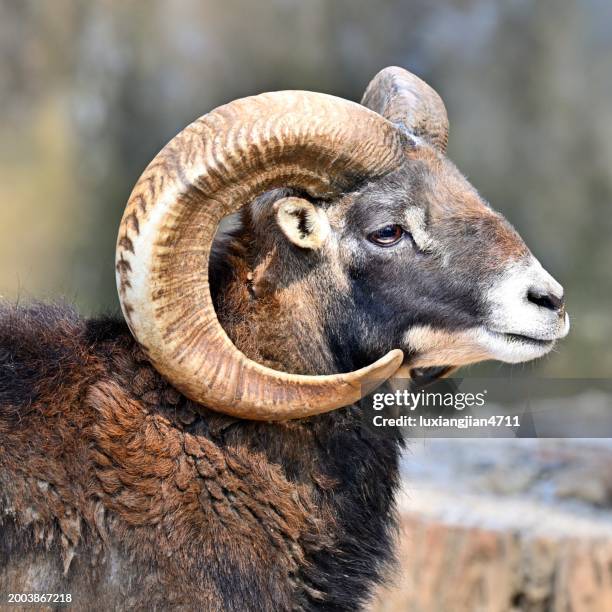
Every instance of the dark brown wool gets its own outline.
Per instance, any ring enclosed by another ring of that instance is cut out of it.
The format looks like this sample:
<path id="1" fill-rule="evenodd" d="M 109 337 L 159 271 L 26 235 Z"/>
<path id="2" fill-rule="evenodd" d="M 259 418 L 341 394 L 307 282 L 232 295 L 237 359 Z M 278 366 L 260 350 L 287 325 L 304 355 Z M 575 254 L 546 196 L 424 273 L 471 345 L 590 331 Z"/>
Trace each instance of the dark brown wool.
<path id="1" fill-rule="evenodd" d="M 356 416 L 348 409 L 306 421 L 272 424 L 240 421 L 196 407 L 164 382 L 141 354 L 124 323 L 113 319 L 81 320 L 70 308 L 37 304 L 26 307 L 3 306 L 0 319 L 0 592 L 71 592 L 77 609 L 163 609 L 174 608 L 222 610 L 352 610 L 366 597 L 373 582 L 378 581 L 390 556 L 393 527 L 392 496 L 397 484 L 398 442 L 369 437 L 359 426 Z"/>

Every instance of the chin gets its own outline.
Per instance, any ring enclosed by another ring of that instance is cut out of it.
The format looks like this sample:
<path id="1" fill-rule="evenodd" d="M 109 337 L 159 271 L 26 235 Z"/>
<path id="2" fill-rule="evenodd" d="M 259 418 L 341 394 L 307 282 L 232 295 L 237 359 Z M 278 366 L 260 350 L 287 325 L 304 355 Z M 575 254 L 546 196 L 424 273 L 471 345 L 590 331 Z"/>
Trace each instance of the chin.
<path id="1" fill-rule="evenodd" d="M 517 363 L 529 361 L 542 357 L 549 353 L 555 346 L 557 340 L 544 340 L 520 334 L 494 332 L 484 329 L 479 331 L 479 342 L 485 349 L 492 359 L 508 363 Z"/>
<path id="2" fill-rule="evenodd" d="M 509 363 L 518 363 L 528 361 L 542 357 L 550 352 L 558 341 L 568 334 L 570 327 L 569 317 L 567 313 L 559 325 L 552 329 L 547 327 L 506 331 L 497 331 L 482 327 L 477 334 L 479 344 L 490 354 L 492 359 Z"/>

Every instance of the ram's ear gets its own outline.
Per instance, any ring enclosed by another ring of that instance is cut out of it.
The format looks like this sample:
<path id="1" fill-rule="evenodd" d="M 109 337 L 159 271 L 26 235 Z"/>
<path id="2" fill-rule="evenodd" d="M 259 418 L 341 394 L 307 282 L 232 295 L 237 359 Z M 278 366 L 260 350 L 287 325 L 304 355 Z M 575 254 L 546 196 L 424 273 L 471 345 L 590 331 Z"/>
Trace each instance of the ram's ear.
<path id="1" fill-rule="evenodd" d="M 293 197 L 279 199 L 274 205 L 277 222 L 288 240 L 297 246 L 306 249 L 318 249 L 322 246 L 330 232 L 329 222 L 325 212 L 307 200 Z"/>

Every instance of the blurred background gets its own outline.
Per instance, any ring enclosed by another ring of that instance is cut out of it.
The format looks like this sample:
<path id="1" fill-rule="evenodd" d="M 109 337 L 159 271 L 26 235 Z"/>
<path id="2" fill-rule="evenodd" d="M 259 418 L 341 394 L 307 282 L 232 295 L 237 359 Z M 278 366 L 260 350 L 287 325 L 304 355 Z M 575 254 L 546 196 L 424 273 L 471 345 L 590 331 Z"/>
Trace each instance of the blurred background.
<path id="1" fill-rule="evenodd" d="M 603 378 L 612 375 L 612 4 L 607 0 L 437 0 L 309 0 L 271 0 L 255 3 L 245 0 L 132 0 L 0 0 L 0 296 L 8 299 L 65 298 L 87 314 L 118 310 L 113 265 L 116 231 L 125 202 L 137 177 L 156 152 L 187 123 L 214 107 L 238 97 L 269 90 L 308 89 L 359 100 L 371 76 L 387 65 L 405 66 L 433 85 L 447 103 L 451 126 L 449 155 L 484 196 L 510 219 L 544 266 L 565 285 L 573 329 L 556 353 L 534 365 L 500 369 L 503 374 L 523 369 L 554 377 Z M 508 481 L 503 469 L 516 473 L 517 463 L 541 470 L 511 491 L 487 490 L 491 495 L 526 494 L 533 483 L 544 482 L 543 503 L 562 503 L 550 491 L 550 464 L 565 465 L 559 445 L 495 448 L 486 460 L 460 462 L 467 445 L 437 447 L 438 441 L 407 462 L 407 478 L 433 480 L 426 468 L 432 462 L 470 477 L 489 466 L 499 482 Z M 597 444 L 584 455 L 586 473 L 611 473 L 607 446 Z M 612 484 L 599 480 L 599 498 L 583 510 L 593 513 L 610 502 Z M 546 595 L 536 595 L 544 607 L 527 607 L 525 595 L 512 596 L 517 609 L 548 609 Z M 410 602 L 414 609 L 435 610 L 433 604 Z M 479 366 L 478 372 L 489 372 L 493 366 Z"/>
<path id="2" fill-rule="evenodd" d="M 573 331 L 558 353 L 536 366 L 549 376 L 606 377 L 612 372 L 612 240 L 612 4 L 607 0 L 438 0 L 376 0 L 271 0 L 255 5 L 247 0 L 168 1 L 0 0 L 0 295 L 10 298 L 66 296 L 88 314 L 117 309 L 113 262 L 116 231 L 125 201 L 140 172 L 162 146 L 188 122 L 223 102 L 262 91 L 294 88 L 323 91 L 358 101 L 371 77 L 384 66 L 397 64 L 416 72 L 438 90 L 447 104 L 451 123 L 450 156 L 494 207 L 505 213 L 547 268 L 566 286 Z"/>

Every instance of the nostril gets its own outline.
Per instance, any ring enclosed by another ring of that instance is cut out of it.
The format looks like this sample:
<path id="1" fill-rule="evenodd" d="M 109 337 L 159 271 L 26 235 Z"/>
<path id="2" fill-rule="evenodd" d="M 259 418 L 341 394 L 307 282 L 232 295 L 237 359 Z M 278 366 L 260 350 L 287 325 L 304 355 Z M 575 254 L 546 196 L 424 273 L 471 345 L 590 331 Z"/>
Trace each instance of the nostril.
<path id="1" fill-rule="evenodd" d="M 564 305 L 564 296 L 559 297 L 551 293 L 543 293 L 533 290 L 529 290 L 527 296 L 529 301 L 539 307 L 545 308 L 557 312 L 562 312 Z"/>

